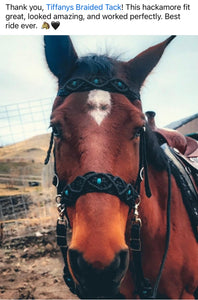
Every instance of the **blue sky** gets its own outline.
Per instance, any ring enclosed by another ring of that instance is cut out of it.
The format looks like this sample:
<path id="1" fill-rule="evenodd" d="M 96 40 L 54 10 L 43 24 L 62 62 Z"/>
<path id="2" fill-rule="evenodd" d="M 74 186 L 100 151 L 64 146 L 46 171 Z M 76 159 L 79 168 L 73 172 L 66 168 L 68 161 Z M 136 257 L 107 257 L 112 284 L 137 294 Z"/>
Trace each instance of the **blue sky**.
<path id="1" fill-rule="evenodd" d="M 171 122 L 193 114 L 197 113 L 198 101 L 198 36 L 191 36 L 177 36 L 166 49 L 159 63 L 147 79 L 141 92 L 144 111 L 148 110 L 152 110 L 156 111 L 157 115 L 156 119 L 159 126 L 165 126 Z M 46 64 L 43 49 L 43 36 L 29 36 L 0 36 L 0 55 L 1 59 L 0 66 L 0 106 L 20 103 L 23 102 L 30 102 L 49 97 L 49 101 L 55 97 L 57 88 L 56 79 L 49 71 Z M 153 45 L 164 40 L 168 36 L 154 36 L 150 35 L 144 36 L 80 36 L 71 36 L 75 47 L 79 56 L 93 53 L 119 55 L 120 59 L 126 61 L 134 57 L 140 52 Z"/>

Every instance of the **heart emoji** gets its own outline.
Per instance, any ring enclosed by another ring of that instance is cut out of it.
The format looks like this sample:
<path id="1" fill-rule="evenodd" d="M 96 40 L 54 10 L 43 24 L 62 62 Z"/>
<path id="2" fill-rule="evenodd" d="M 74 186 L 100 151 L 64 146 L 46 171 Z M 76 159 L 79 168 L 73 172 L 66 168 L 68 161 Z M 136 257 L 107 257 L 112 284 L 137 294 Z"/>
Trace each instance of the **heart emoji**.
<path id="1" fill-rule="evenodd" d="M 60 25 L 60 22 L 58 21 L 52 21 L 51 23 L 52 27 L 56 30 Z"/>

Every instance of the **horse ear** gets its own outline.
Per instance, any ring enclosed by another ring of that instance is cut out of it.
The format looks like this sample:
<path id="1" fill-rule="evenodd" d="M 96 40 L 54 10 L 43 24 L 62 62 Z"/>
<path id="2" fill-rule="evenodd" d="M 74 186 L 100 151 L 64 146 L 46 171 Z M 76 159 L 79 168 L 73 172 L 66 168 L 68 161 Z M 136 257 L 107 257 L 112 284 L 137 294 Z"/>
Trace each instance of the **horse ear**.
<path id="1" fill-rule="evenodd" d="M 45 54 L 48 65 L 52 73 L 57 77 L 59 81 L 59 85 L 62 85 L 69 76 L 74 65 L 78 57 L 75 50 L 71 40 L 69 36 L 53 36 L 47 35 L 49 36 L 44 36 L 45 50 Z"/>
<path id="2" fill-rule="evenodd" d="M 154 46 L 149 48 L 146 50 L 142 52 L 133 59 L 127 62 L 128 72 L 130 79 L 134 82 L 138 89 L 140 89 L 144 81 L 148 75 L 157 64 L 161 57 L 166 47 L 166 46 L 176 37 L 172 35 L 167 39 L 165 41 L 158 44 Z"/>

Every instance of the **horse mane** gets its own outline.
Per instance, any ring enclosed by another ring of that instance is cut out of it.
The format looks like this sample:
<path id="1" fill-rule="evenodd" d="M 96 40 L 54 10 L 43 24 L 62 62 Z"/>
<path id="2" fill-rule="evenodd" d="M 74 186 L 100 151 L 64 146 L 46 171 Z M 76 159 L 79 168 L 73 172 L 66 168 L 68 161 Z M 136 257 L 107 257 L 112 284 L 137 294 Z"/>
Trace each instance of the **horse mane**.
<path id="1" fill-rule="evenodd" d="M 146 135 L 145 133 L 146 141 L 146 146 L 147 158 L 148 164 L 153 166 L 156 170 L 161 171 L 166 170 L 167 168 L 168 161 L 166 156 L 164 152 L 160 146 L 156 135 L 155 134 L 149 127 L 150 126 L 146 126 Z"/>
<path id="2" fill-rule="evenodd" d="M 116 60 L 105 55 L 98 55 L 92 54 L 94 55 L 89 55 L 78 58 L 76 62 L 76 69 L 83 73 L 85 72 L 94 75 L 102 75 L 106 77 L 111 77 L 114 75 L 115 75 L 114 63 Z"/>

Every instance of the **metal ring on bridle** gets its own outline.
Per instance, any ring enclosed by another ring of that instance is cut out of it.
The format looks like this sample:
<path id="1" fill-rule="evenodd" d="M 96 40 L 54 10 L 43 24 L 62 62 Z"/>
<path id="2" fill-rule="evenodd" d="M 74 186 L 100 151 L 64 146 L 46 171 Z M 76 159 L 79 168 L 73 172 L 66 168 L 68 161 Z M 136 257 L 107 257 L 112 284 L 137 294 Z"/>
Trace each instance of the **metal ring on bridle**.
<path id="1" fill-rule="evenodd" d="M 139 207 L 139 206 L 141 202 L 141 199 L 139 194 L 136 200 L 138 201 L 135 202 L 135 206 L 138 207 Z"/>
<path id="2" fill-rule="evenodd" d="M 141 168 L 139 173 L 141 181 L 143 180 L 143 175 L 144 167 Z"/>
<path id="3" fill-rule="evenodd" d="M 62 198 L 61 194 L 57 194 L 59 195 L 56 195 L 55 199 L 58 207 L 59 204 L 61 204 L 61 196 Z"/>
<path id="4" fill-rule="evenodd" d="M 54 173 L 54 177 L 56 178 L 56 183 L 55 187 L 58 188 L 59 184 L 59 179 L 56 173 Z"/>

